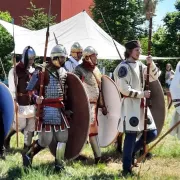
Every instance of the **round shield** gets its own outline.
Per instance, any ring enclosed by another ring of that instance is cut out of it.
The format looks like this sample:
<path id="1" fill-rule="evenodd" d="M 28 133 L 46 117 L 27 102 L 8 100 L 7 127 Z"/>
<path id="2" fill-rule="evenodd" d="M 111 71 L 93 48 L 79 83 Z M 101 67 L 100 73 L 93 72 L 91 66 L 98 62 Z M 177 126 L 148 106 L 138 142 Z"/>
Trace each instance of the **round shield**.
<path id="1" fill-rule="evenodd" d="M 157 81 L 150 82 L 149 87 L 150 87 L 151 95 L 151 104 L 152 104 L 150 108 L 150 110 L 154 119 L 157 129 L 158 133 L 158 137 L 161 132 L 164 124 L 165 118 L 165 105 L 164 94 L 160 83 L 159 80 L 155 80 Z"/>
<path id="2" fill-rule="evenodd" d="M 84 145 L 87 140 L 90 122 L 90 112 L 89 101 L 85 90 L 79 78 L 75 75 L 69 72 L 67 78 L 66 82 L 68 87 L 67 97 L 68 101 L 68 109 L 69 109 L 73 112 L 72 117 L 73 118 L 69 121 L 70 127 L 68 130 L 68 141 L 66 146 L 65 157 L 66 159 L 71 160 L 77 157 L 80 153 Z M 57 143 L 54 139 L 49 146 L 51 152 L 55 157 Z"/>
<path id="3" fill-rule="evenodd" d="M 99 142 L 101 147 L 106 147 L 113 143 L 119 133 L 117 128 L 120 117 L 120 95 L 117 87 L 114 82 L 108 76 L 104 75 L 102 77 L 102 91 L 105 104 L 106 107 L 108 112 L 107 115 L 103 115 L 101 109 L 98 110 L 98 124 L 99 124 L 98 128 L 98 132 Z"/>
<path id="4" fill-rule="evenodd" d="M 14 118 L 14 102 L 11 94 L 7 86 L 4 84 L 0 82 L 0 98 L 1 96 L 0 105 L 0 111 L 2 112 L 3 120 L 5 135 L 6 136 L 8 132 L 9 131 L 12 124 L 12 122 Z"/>

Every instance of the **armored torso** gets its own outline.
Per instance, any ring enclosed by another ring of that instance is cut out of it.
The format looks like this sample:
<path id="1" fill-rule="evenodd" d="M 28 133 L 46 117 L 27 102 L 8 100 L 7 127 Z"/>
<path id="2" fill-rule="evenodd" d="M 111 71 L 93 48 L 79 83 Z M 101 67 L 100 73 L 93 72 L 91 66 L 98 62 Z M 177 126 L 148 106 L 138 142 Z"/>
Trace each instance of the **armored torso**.
<path id="1" fill-rule="evenodd" d="M 79 76 L 82 81 L 83 84 L 85 88 L 90 102 L 97 103 L 99 96 L 99 89 L 98 85 L 99 86 L 101 82 L 101 74 L 98 68 L 96 66 L 95 69 L 92 71 L 91 71 L 83 67 L 83 64 L 82 64 L 78 66 L 77 65 L 75 72 L 75 74 Z"/>
<path id="2" fill-rule="evenodd" d="M 57 72 L 57 73 L 53 75 L 54 74 L 49 73 L 49 82 L 45 87 L 44 92 L 44 96 L 46 100 L 49 99 L 61 99 L 63 100 L 64 85 L 66 80 L 67 74 L 64 70 L 60 68 Z M 57 108 L 48 106 L 44 106 L 43 111 L 43 122 L 44 124 L 59 125 L 61 124 L 62 115 L 61 110 L 61 108 Z"/>

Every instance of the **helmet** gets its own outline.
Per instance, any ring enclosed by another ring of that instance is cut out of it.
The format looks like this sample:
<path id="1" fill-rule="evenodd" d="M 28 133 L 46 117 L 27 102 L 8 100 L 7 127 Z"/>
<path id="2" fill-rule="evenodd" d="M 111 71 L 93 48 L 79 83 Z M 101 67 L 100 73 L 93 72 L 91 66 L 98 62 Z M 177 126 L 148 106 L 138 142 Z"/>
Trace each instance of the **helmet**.
<path id="1" fill-rule="evenodd" d="M 76 59 L 78 58 L 77 53 L 81 52 L 82 53 L 83 52 L 83 48 L 81 46 L 78 42 L 75 42 L 71 47 L 71 56 Z"/>
<path id="2" fill-rule="evenodd" d="M 61 57 L 59 56 L 67 57 L 67 53 L 66 49 L 63 45 L 59 44 L 55 46 L 54 46 L 52 50 L 51 51 L 51 59 L 54 59 L 54 57 Z"/>
<path id="3" fill-rule="evenodd" d="M 89 46 L 85 48 L 83 52 L 83 58 L 84 58 L 93 54 L 98 55 L 97 51 L 91 46 Z"/>
<path id="4" fill-rule="evenodd" d="M 23 50 L 22 59 L 23 60 L 21 60 L 25 67 L 26 69 L 28 65 L 30 59 L 34 59 L 36 55 L 34 49 L 30 46 L 29 46 L 25 47 L 25 49 Z"/>
<path id="5" fill-rule="evenodd" d="M 56 67 L 60 67 L 65 61 L 67 57 L 67 53 L 66 49 L 63 45 L 59 44 L 55 46 L 54 46 L 51 52 L 51 56 L 50 54 L 52 62 Z M 60 62 L 60 57 L 65 57 L 63 62 Z"/>

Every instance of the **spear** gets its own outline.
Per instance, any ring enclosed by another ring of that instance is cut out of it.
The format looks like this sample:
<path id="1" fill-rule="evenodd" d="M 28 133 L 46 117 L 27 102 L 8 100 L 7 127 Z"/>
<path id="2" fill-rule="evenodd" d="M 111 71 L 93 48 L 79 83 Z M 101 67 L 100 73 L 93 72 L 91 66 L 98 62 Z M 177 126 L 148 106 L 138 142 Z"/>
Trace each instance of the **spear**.
<path id="1" fill-rule="evenodd" d="M 47 49 L 48 45 L 49 31 L 50 16 L 51 14 L 51 0 L 49 2 L 49 8 L 48 17 L 48 21 L 46 35 L 45 45 L 44 54 L 42 69 L 42 72 L 40 78 L 40 86 L 39 97 L 41 97 L 43 93 L 44 83 L 45 69 L 46 65 L 46 61 Z M 39 121 L 40 114 L 40 110 L 41 106 L 42 105 L 38 104 L 37 109 L 37 113 L 35 125 L 36 131 L 37 129 L 37 125 Z"/>
<path id="2" fill-rule="evenodd" d="M 16 66 L 16 61 L 15 46 L 15 42 L 14 27 L 14 19 L 12 19 L 13 29 L 13 37 L 14 47 L 14 51 L 12 61 L 13 59 L 14 73 L 14 77 L 15 91 L 15 98 L 17 101 L 17 81 Z M 18 130 L 19 132 L 18 127 L 18 108 L 16 102 L 15 104 L 15 110 L 16 124 L 16 136 L 17 148 L 19 145 L 19 141 Z"/>
<path id="3" fill-rule="evenodd" d="M 56 44 L 57 45 L 58 45 L 58 41 L 56 36 L 54 32 L 53 32 Z"/>
<path id="4" fill-rule="evenodd" d="M 145 11 L 146 13 L 146 18 L 149 22 L 149 29 L 148 46 L 148 56 L 151 55 L 151 49 L 152 41 L 151 43 L 152 35 L 152 18 L 154 14 L 155 10 L 156 2 L 155 0 L 144 0 Z M 149 102 L 147 98 L 146 99 L 145 110 L 144 127 L 144 151 L 146 154 L 147 150 L 147 126 L 148 118 L 147 114 Z M 146 86 L 146 90 L 149 90 L 149 75 L 150 69 L 150 65 L 148 62 L 147 67 L 147 71 Z"/>
<path id="5" fill-rule="evenodd" d="M 123 59 L 119 51 L 115 42 L 113 38 L 110 30 L 107 24 L 103 15 L 101 11 L 99 9 L 99 11 L 104 22 L 108 31 L 110 36 L 111 36 L 113 43 L 120 58 L 120 60 L 124 60 Z"/>

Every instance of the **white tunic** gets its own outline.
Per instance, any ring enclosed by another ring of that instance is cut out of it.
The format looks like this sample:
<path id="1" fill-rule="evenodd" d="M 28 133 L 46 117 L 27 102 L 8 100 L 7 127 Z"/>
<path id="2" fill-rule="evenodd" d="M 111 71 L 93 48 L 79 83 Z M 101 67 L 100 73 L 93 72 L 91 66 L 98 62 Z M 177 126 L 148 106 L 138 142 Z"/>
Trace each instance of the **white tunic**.
<path id="1" fill-rule="evenodd" d="M 35 109 L 34 105 L 29 105 L 23 106 L 19 105 L 18 108 L 18 117 L 21 118 L 31 118 L 35 116 Z M 12 69 L 10 70 L 8 75 L 9 89 L 13 97 L 13 99 L 16 99 L 16 94 L 15 96 L 16 90 L 14 79 L 14 68 L 10 68 Z M 31 74 L 34 70 L 35 69 L 31 67 L 29 70 L 29 71 Z M 18 84 L 18 80 L 17 78 L 17 82 Z"/>
<path id="2" fill-rule="evenodd" d="M 173 80 L 171 81 L 170 90 L 172 98 L 173 103 L 175 107 L 175 111 L 173 115 L 172 120 L 170 124 L 171 127 L 177 123 L 179 120 L 180 122 L 180 62 L 179 62 L 176 67 L 176 68 Z M 176 126 L 178 127 L 174 129 L 171 133 L 171 135 L 177 135 L 177 136 L 180 140 L 180 125 L 178 126 Z"/>
<path id="3" fill-rule="evenodd" d="M 118 87 L 121 93 L 124 96 L 121 100 L 121 108 L 120 106 L 121 117 L 119 122 L 118 129 L 121 132 L 138 132 L 144 130 L 144 111 L 145 109 L 140 107 L 142 99 L 146 99 L 144 97 L 144 90 L 147 67 L 144 64 L 139 61 L 134 62 L 136 63 L 132 63 L 125 61 L 118 65 L 114 72 L 114 77 Z M 150 67 L 150 82 L 157 80 L 159 75 L 158 70 L 153 62 Z M 153 118 L 149 109 L 148 110 L 148 116 L 149 122 L 147 126 L 147 129 L 156 129 L 156 127 Z M 145 101 L 144 104 L 145 106 Z"/>

